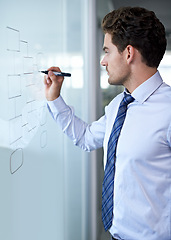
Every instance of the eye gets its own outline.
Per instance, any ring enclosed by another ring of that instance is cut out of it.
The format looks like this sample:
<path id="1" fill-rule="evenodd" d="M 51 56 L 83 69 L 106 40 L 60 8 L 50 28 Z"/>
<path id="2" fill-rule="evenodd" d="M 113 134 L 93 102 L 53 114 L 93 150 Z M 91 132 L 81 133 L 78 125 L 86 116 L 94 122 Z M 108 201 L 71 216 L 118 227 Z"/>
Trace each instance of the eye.
<path id="1" fill-rule="evenodd" d="M 103 50 L 106 55 L 107 53 L 108 55 L 109 51 L 108 47 L 104 47 Z"/>

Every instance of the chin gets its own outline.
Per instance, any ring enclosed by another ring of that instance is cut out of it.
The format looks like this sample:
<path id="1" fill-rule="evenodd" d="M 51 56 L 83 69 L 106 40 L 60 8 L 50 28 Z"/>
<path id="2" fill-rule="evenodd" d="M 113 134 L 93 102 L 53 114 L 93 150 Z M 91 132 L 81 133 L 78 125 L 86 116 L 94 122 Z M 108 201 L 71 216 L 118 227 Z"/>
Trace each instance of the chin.
<path id="1" fill-rule="evenodd" d="M 113 79 L 109 77 L 108 79 L 108 83 L 111 85 L 116 85 L 116 81 Z"/>
<path id="2" fill-rule="evenodd" d="M 121 81 L 117 80 L 119 81 L 112 79 L 109 78 L 108 81 L 109 84 L 112 85 L 122 85 Z"/>
<path id="3" fill-rule="evenodd" d="M 108 83 L 111 85 L 114 85 L 114 81 L 109 77 L 108 79 Z"/>

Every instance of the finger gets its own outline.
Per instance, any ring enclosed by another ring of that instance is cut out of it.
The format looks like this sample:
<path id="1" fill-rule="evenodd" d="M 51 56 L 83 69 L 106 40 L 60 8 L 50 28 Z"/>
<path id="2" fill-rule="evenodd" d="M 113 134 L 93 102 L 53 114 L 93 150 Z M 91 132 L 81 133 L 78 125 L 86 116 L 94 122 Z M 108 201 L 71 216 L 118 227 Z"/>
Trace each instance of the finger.
<path id="1" fill-rule="evenodd" d="M 49 80 L 54 81 L 56 80 L 56 75 L 52 72 L 54 71 L 50 70 L 48 72 L 47 79 L 51 79 Z"/>
<path id="2" fill-rule="evenodd" d="M 47 85 L 51 84 L 52 82 L 48 76 L 49 75 L 45 75 L 44 78 L 44 84 Z"/>
<path id="3" fill-rule="evenodd" d="M 64 78 L 63 76 L 57 76 L 52 72 L 54 71 L 49 71 L 48 74 L 48 78 L 55 84 L 61 84 L 63 82 Z"/>
<path id="4" fill-rule="evenodd" d="M 60 68 L 59 67 L 55 67 L 53 66 L 49 68 L 48 71 L 52 71 L 61 72 Z"/>

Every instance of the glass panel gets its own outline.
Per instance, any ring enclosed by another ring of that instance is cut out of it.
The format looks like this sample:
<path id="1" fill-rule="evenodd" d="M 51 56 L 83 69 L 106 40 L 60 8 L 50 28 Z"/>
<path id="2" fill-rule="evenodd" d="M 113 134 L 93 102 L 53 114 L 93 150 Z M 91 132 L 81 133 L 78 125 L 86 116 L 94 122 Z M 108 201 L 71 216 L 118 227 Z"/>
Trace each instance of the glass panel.
<path id="1" fill-rule="evenodd" d="M 171 51 L 166 51 L 166 52 L 160 64 L 159 69 L 161 75 L 164 81 L 169 85 L 171 85 Z"/>
<path id="2" fill-rule="evenodd" d="M 0 41 L 0 86 L 1 90 L 0 99 L 0 127 L 1 131 L 0 138 L 0 187 L 1 191 L 0 210 L 0 224 L 1 228 L 0 239 L 11 240 L 31 240 L 81 239 L 82 227 L 82 160 L 85 155 L 66 138 L 46 110 L 46 103 L 44 95 L 43 76 L 39 71 L 44 70 L 53 65 L 59 65 L 63 71 L 72 72 L 72 78 L 66 78 L 62 92 L 67 102 L 75 107 L 76 114 L 81 117 L 86 115 L 84 105 L 88 98 L 85 94 L 83 74 L 84 62 L 82 39 L 83 14 L 82 1 L 76 0 L 71 1 L 67 0 L 33 1 L 7 0 L 0 3 L 0 14 L 1 18 L 0 25 L 1 36 Z"/>

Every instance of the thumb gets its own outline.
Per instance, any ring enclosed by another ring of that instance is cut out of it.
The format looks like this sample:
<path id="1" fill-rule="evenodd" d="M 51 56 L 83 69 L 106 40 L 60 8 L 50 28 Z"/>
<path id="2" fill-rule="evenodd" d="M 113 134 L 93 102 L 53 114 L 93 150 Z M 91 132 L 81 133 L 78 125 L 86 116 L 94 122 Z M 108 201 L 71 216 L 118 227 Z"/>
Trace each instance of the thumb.
<path id="1" fill-rule="evenodd" d="M 49 71 L 48 74 L 48 79 L 53 83 L 51 84 L 56 84 L 54 85 L 59 84 L 59 80 L 55 74 L 54 75 L 53 71 Z"/>
<path id="2" fill-rule="evenodd" d="M 57 77 L 55 75 L 51 70 L 50 72 L 49 70 L 48 75 L 51 80 L 53 80 Z"/>

